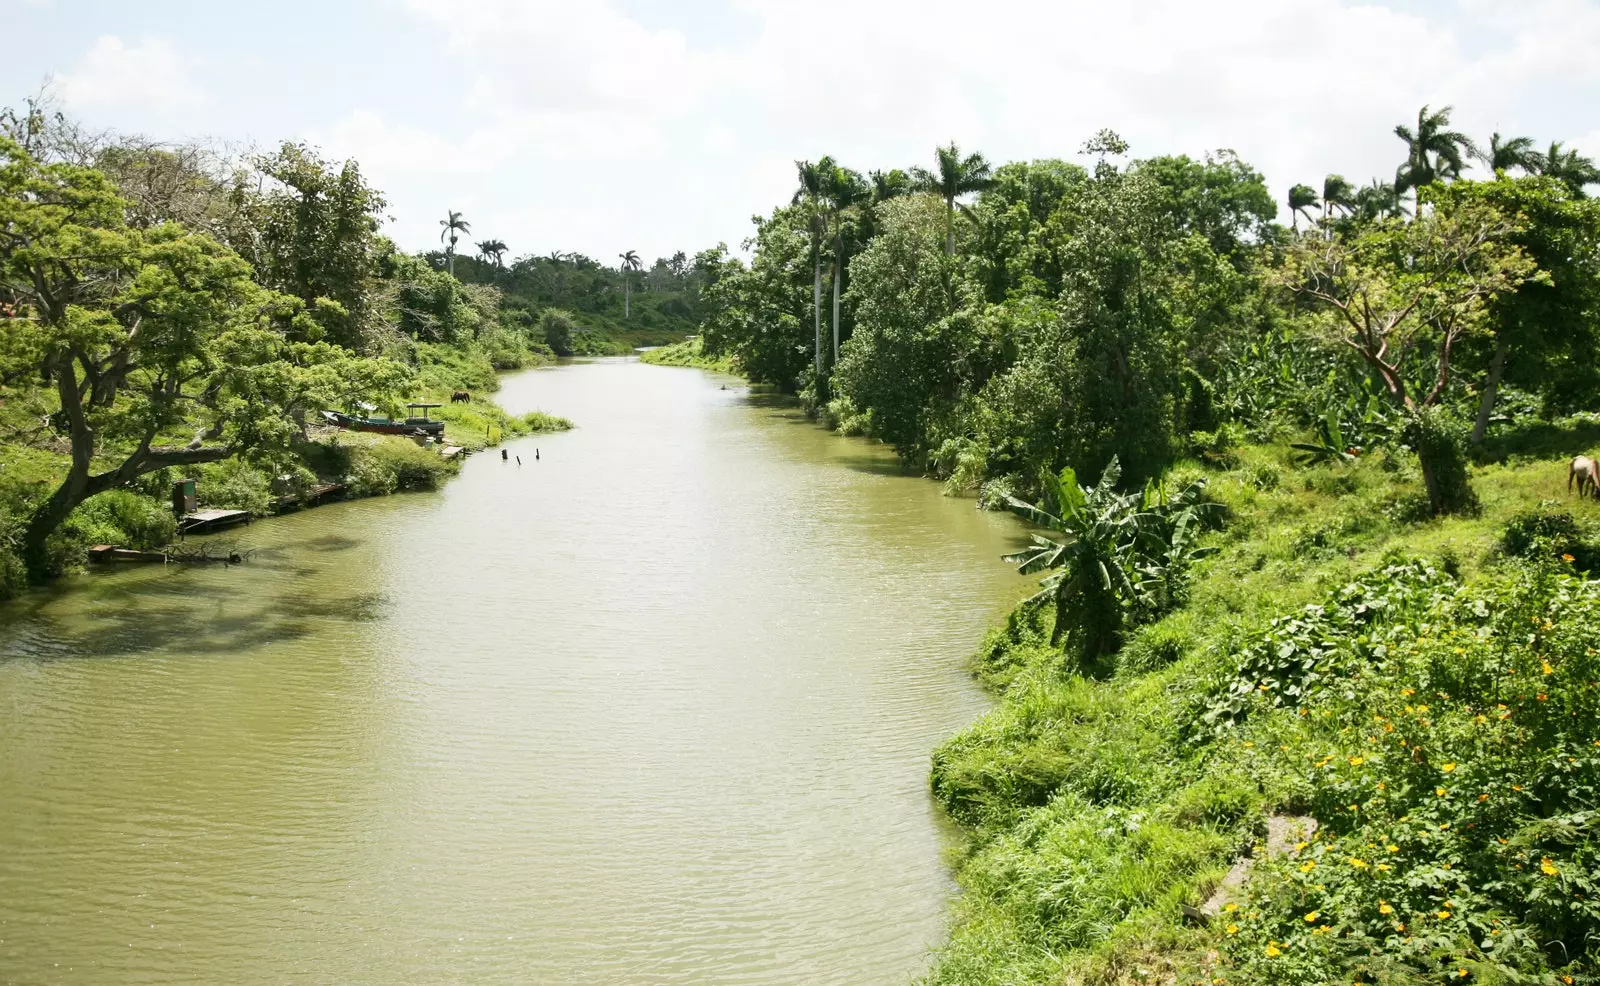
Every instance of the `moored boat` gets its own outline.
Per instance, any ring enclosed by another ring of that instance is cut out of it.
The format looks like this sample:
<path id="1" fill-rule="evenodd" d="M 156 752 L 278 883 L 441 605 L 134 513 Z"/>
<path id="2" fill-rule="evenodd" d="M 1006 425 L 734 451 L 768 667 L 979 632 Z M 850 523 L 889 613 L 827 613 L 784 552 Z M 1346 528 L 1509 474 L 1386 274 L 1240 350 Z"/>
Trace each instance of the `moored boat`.
<path id="1" fill-rule="evenodd" d="M 417 435 L 442 436 L 445 428 L 445 422 L 428 418 L 428 410 L 442 405 L 427 403 L 414 403 L 406 405 L 411 412 L 421 411 L 420 415 L 414 414 L 402 420 L 380 417 L 358 416 L 336 411 L 325 410 L 321 412 L 325 420 L 339 427 L 354 431 L 413 436 Z"/>

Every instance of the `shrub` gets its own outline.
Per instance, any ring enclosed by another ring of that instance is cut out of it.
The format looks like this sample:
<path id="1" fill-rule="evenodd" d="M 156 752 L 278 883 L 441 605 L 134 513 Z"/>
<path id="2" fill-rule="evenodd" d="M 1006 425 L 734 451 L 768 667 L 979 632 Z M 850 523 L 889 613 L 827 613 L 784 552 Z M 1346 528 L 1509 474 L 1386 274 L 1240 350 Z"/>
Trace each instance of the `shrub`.
<path id="1" fill-rule="evenodd" d="M 1431 508 L 1434 513 L 1471 513 L 1477 510 L 1478 500 L 1469 483 L 1467 427 L 1444 409 L 1428 407 L 1419 410 L 1409 430 L 1409 437 L 1423 466 Z"/>
<path id="2" fill-rule="evenodd" d="M 272 513 L 274 499 L 271 488 L 273 477 L 264 469 L 237 459 L 231 459 L 201 467 L 197 472 L 197 497 L 205 506 L 228 509 L 247 510 L 259 517 Z"/>
<path id="3" fill-rule="evenodd" d="M 575 328 L 572 316 L 564 310 L 552 308 L 544 310 L 539 319 L 540 333 L 545 343 L 556 356 L 565 357 L 574 355 L 573 338 Z"/>
<path id="4" fill-rule="evenodd" d="M 404 490 L 430 490 L 438 488 L 448 476 L 453 475 L 457 467 L 430 449 L 424 449 L 408 439 L 384 436 L 370 441 L 349 444 L 350 468 L 347 481 L 355 495 L 381 495 Z"/>
<path id="5" fill-rule="evenodd" d="M 1600 563 L 1600 549 L 1570 513 L 1535 510 L 1520 513 L 1510 521 L 1501 536 L 1498 547 L 1502 554 L 1522 559 L 1551 561 L 1563 557 L 1570 558 L 1576 570 L 1592 573 Z"/>

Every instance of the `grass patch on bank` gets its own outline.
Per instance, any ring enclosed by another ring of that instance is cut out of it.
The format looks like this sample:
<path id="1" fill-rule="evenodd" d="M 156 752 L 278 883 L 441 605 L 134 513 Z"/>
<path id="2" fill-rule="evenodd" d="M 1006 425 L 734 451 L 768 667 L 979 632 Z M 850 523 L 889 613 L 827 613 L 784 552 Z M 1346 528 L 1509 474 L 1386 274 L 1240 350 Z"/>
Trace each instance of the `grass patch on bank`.
<path id="1" fill-rule="evenodd" d="M 708 356 L 704 353 L 702 337 L 697 336 L 689 339 L 646 351 L 640 354 L 640 361 L 655 365 L 689 367 L 736 375 L 740 372 L 736 359 L 730 355 Z"/>
<path id="2" fill-rule="evenodd" d="M 1591 632 L 1600 616 L 1600 584 L 1586 578 L 1600 556 L 1600 505 L 1565 494 L 1566 445 L 1510 457 L 1472 470 L 1481 508 L 1475 516 L 1425 519 L 1414 461 L 1378 452 L 1351 463 L 1298 467 L 1286 445 L 1235 448 L 1222 466 L 1182 463 L 1168 482 L 1204 474 L 1228 521 L 1207 538 L 1219 551 L 1191 570 L 1187 605 L 1128 635 L 1114 659 L 1087 677 L 1050 641 L 1050 608 L 1021 608 L 978 649 L 974 671 L 1001 699 L 995 710 L 938 749 L 931 768 L 934 796 L 969 835 L 955 863 L 962 890 L 953 931 L 929 983 L 1600 983 L 1600 669 Z M 1247 887 L 1212 921 L 1184 917 L 1209 898 L 1235 859 L 1261 853 L 1269 815 L 1311 815 L 1322 825 L 1315 838 L 1278 858 L 1260 860 Z"/>

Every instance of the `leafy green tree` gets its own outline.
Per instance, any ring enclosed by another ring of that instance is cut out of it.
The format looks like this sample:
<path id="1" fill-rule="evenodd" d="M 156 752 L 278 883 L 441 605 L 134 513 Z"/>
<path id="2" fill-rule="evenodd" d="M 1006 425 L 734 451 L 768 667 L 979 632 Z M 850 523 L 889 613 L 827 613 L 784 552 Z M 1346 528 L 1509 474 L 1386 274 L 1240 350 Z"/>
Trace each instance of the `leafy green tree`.
<path id="1" fill-rule="evenodd" d="M 1484 376 L 1471 442 L 1481 443 L 1494 413 L 1503 380 L 1541 397 L 1548 412 L 1562 413 L 1590 406 L 1600 395 L 1600 319 L 1600 201 L 1576 198 L 1566 183 L 1547 177 L 1519 177 L 1487 182 L 1457 182 L 1438 193 L 1443 208 L 1456 208 L 1463 202 L 1480 202 L 1521 220 L 1511 238 L 1547 276 L 1527 279 L 1512 292 L 1498 294 L 1489 304 L 1486 334 L 1466 339 L 1465 365 L 1479 367 Z"/>
<path id="2" fill-rule="evenodd" d="M 1491 172 L 1499 174 L 1516 168 L 1530 173 L 1536 170 L 1536 161 L 1538 156 L 1534 149 L 1534 140 L 1529 137 L 1503 138 L 1500 133 L 1495 132 L 1486 148 L 1480 149 L 1477 156 Z"/>
<path id="3" fill-rule="evenodd" d="M 622 275 L 624 290 L 625 309 L 624 314 L 626 319 L 631 317 L 631 284 L 633 275 L 642 269 L 642 264 L 636 251 L 629 250 L 619 256 L 620 261 L 619 268 Z"/>
<path id="4" fill-rule="evenodd" d="M 838 362 L 841 342 L 841 293 L 846 267 L 847 227 L 853 227 L 859 218 L 861 208 L 868 200 L 870 193 L 866 184 L 856 172 L 836 165 L 825 177 L 824 191 L 827 215 L 832 225 L 833 254 L 832 263 L 832 361 L 835 366 Z"/>
<path id="5" fill-rule="evenodd" d="M 1298 184 L 1291 187 L 1287 196 L 1287 200 L 1292 219 L 1292 225 L 1297 231 L 1298 225 L 1298 218 L 1303 215 L 1307 218 L 1308 222 L 1312 221 L 1310 210 L 1318 207 L 1318 199 L 1316 190 L 1308 185 Z"/>
<path id="6" fill-rule="evenodd" d="M 254 163 L 264 179 L 260 193 L 248 192 L 245 218 L 253 232 L 230 240 L 251 263 L 262 285 L 296 297 L 307 307 L 324 309 L 316 324 L 327 331 L 328 339 L 348 348 L 363 348 L 377 315 L 373 283 L 385 243 L 376 230 L 386 201 L 366 183 L 355 161 L 334 166 L 302 144 L 285 143 L 272 155 L 258 157 Z"/>
<path id="7" fill-rule="evenodd" d="M 447 242 L 446 254 L 447 272 L 454 277 L 454 260 L 459 234 L 470 233 L 470 223 L 464 220 L 461 213 L 453 210 L 447 210 L 447 219 L 438 221 L 441 227 L 441 242 Z"/>
<path id="8" fill-rule="evenodd" d="M 565 357 L 573 355 L 573 340 L 574 322 L 570 314 L 562 310 L 553 308 L 544 310 L 540 317 L 540 326 L 545 342 L 557 356 Z"/>
<path id="9" fill-rule="evenodd" d="M 1129 170 L 1151 181 L 1175 236 L 1203 235 L 1213 251 L 1235 258 L 1247 254 L 1266 232 L 1278 209 L 1263 176 L 1231 151 L 1223 150 L 1198 161 L 1184 155 L 1158 157 L 1134 162 Z"/>
<path id="10" fill-rule="evenodd" d="M 936 172 L 917 167 L 910 169 L 913 189 L 937 195 L 944 200 L 946 207 L 945 253 L 954 256 L 955 250 L 953 218 L 957 199 L 966 194 L 980 192 L 989 187 L 992 175 L 992 168 L 981 154 L 975 152 L 963 158 L 957 145 L 953 141 L 947 146 L 936 148 Z"/>
<path id="11" fill-rule="evenodd" d="M 1462 339 L 1485 331 L 1491 304 L 1537 274 L 1536 265 L 1514 241 L 1522 224 L 1486 202 L 1464 201 L 1456 208 L 1437 210 L 1409 224 L 1383 220 L 1349 238 L 1295 240 L 1287 252 L 1277 279 L 1294 293 L 1318 307 L 1328 332 L 1361 358 L 1381 382 L 1388 400 L 1411 416 L 1414 424 L 1424 421 L 1423 411 L 1438 404 L 1452 380 L 1454 348 Z M 1417 451 L 1433 511 L 1442 512 L 1463 499 L 1442 480 L 1443 456 L 1427 442 L 1421 442 Z M 1409 375 L 1421 364 L 1420 379 Z"/>
<path id="12" fill-rule="evenodd" d="M 1566 184 L 1575 198 L 1585 198 L 1587 185 L 1600 184 L 1600 171 L 1592 160 L 1582 155 L 1574 149 L 1566 149 L 1560 141 L 1551 143 L 1546 152 L 1536 152 L 1531 155 L 1532 170 L 1535 174 L 1556 179 Z"/>
<path id="13" fill-rule="evenodd" d="M 23 558 L 36 578 L 50 571 L 48 539 L 79 503 L 158 469 L 213 462 L 240 454 L 267 455 L 300 434 L 305 412 L 318 404 L 359 392 L 387 399 L 405 372 L 387 361 L 352 359 L 345 350 L 323 343 L 293 343 L 288 336 L 314 337 L 313 314 L 298 299 L 259 288 L 246 262 L 213 239 L 168 223 L 141 231 L 126 225 L 126 204 L 101 172 L 66 164 L 41 165 L 12 141 L 0 137 L 0 296 L 9 297 L 1 358 L 10 369 L 29 369 L 54 389 L 60 406 L 51 422 L 70 444 L 70 460 L 61 483 L 34 510 L 22 538 Z"/>
<path id="14" fill-rule="evenodd" d="M 1448 130 L 1452 106 L 1433 111 L 1426 104 L 1419 112 L 1415 128 L 1402 124 L 1395 127 L 1394 134 L 1407 144 L 1407 159 L 1397 171 L 1394 185 L 1398 196 L 1409 190 L 1416 192 L 1419 215 L 1421 202 L 1421 189 L 1438 181 L 1457 178 L 1466 167 L 1466 158 L 1476 154 L 1476 147 L 1468 136 L 1460 132 Z"/>

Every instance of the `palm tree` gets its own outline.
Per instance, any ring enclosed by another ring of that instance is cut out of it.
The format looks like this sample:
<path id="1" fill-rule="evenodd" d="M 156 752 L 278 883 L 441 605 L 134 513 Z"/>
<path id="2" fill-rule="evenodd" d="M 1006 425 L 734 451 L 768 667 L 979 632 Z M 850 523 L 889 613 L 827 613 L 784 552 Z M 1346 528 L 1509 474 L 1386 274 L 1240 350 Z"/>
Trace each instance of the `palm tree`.
<path id="1" fill-rule="evenodd" d="M 1296 184 L 1289 190 L 1287 201 L 1291 212 L 1292 228 L 1298 230 L 1298 219 L 1299 215 L 1305 215 L 1309 222 L 1313 221 L 1310 211 L 1318 206 L 1318 198 L 1316 190 L 1310 186 L 1302 184 Z"/>
<path id="2" fill-rule="evenodd" d="M 963 159 L 956 144 L 952 142 L 948 146 L 936 148 L 937 174 L 918 167 L 912 168 L 910 172 L 915 190 L 933 193 L 943 198 L 947 206 L 946 255 L 954 255 L 953 219 L 955 210 L 955 200 L 962 195 L 985 190 L 992 184 L 991 167 L 981 154 L 974 153 Z"/>
<path id="3" fill-rule="evenodd" d="M 496 267 L 504 268 L 503 256 L 508 249 L 507 245 L 496 239 L 481 241 L 476 243 L 481 258 L 492 261 Z"/>
<path id="4" fill-rule="evenodd" d="M 1363 221 L 1371 221 L 1383 218 L 1396 218 L 1404 215 L 1397 190 L 1393 185 L 1375 178 L 1356 193 L 1354 203 L 1356 212 Z"/>
<path id="5" fill-rule="evenodd" d="M 1420 210 L 1420 189 L 1437 181 L 1458 177 L 1466 167 L 1465 156 L 1478 154 L 1475 144 L 1465 134 L 1447 129 L 1452 108 L 1447 106 L 1433 113 L 1426 104 L 1419 112 L 1415 130 L 1405 125 L 1395 126 L 1394 133 L 1408 145 L 1408 158 L 1397 171 L 1395 185 L 1397 195 L 1411 189 L 1417 193 L 1417 210 Z"/>
<path id="6" fill-rule="evenodd" d="M 881 202 L 906 194 L 911 188 L 911 177 L 900 169 L 892 169 L 887 172 L 875 170 L 868 174 L 872 187 L 872 201 Z"/>
<path id="7" fill-rule="evenodd" d="M 1322 194 L 1323 220 L 1325 225 L 1332 217 L 1336 208 L 1346 215 L 1353 212 L 1356 206 L 1354 186 L 1341 175 L 1330 174 L 1325 177 Z"/>
<path id="8" fill-rule="evenodd" d="M 809 211 L 812 237 L 811 250 L 814 269 L 813 297 L 815 340 L 815 370 L 819 377 L 823 371 L 821 319 L 821 240 L 824 229 L 823 203 L 826 175 L 834 166 L 831 157 L 824 157 L 820 162 L 796 161 L 798 187 L 792 198 L 792 205 L 805 205 Z"/>
<path id="9" fill-rule="evenodd" d="M 1495 132 L 1492 136 L 1487 149 L 1480 149 L 1477 156 L 1491 172 L 1498 174 L 1516 168 L 1529 172 L 1535 171 L 1534 163 L 1538 156 L 1533 148 L 1533 139 L 1529 137 L 1515 137 L 1504 140 L 1499 132 Z"/>
<path id="10" fill-rule="evenodd" d="M 642 264 L 636 251 L 630 250 L 618 255 L 621 261 L 620 268 L 623 274 L 625 293 L 625 320 L 630 318 L 631 298 L 631 279 L 633 273 L 642 270 Z"/>
<path id="11" fill-rule="evenodd" d="M 849 169 L 835 166 L 824 177 L 823 189 L 827 204 L 827 212 L 832 221 L 834 234 L 834 251 L 832 281 L 832 324 L 833 364 L 838 363 L 840 344 L 841 287 L 845 256 L 843 229 L 845 220 L 869 194 L 867 187 L 859 174 Z"/>
<path id="12" fill-rule="evenodd" d="M 447 209 L 447 219 L 439 221 L 443 229 L 441 233 L 441 242 L 448 240 L 446 254 L 448 271 L 453 277 L 453 264 L 458 233 L 470 233 L 470 224 L 462 218 L 462 213 Z"/>
<path id="13" fill-rule="evenodd" d="M 1585 185 L 1600 184 L 1600 173 L 1592 159 L 1583 156 L 1576 150 L 1566 150 L 1560 141 L 1551 142 L 1548 151 L 1543 153 L 1535 152 L 1530 155 L 1534 173 L 1557 179 L 1566 184 L 1575 198 L 1586 198 Z"/>

